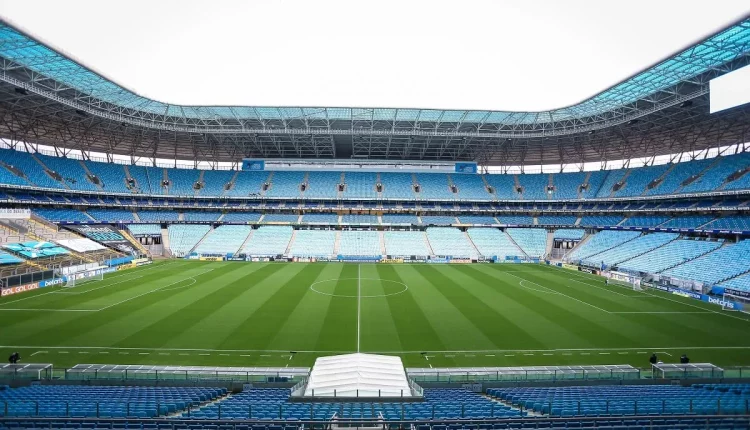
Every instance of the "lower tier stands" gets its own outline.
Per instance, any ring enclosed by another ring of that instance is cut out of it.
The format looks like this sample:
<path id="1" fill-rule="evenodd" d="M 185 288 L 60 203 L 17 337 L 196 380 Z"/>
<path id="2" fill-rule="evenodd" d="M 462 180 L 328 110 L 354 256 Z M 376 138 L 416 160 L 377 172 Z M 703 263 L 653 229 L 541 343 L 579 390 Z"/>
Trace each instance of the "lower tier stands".
<path id="1" fill-rule="evenodd" d="M 509 237 L 506 233 L 498 229 L 490 228 L 468 228 L 467 232 L 471 240 L 481 255 L 486 258 L 497 257 L 498 260 L 503 260 L 507 257 L 521 257 L 525 254 L 518 247 Z"/>
<path id="2" fill-rule="evenodd" d="M 549 215 L 547 216 L 541 216 L 537 217 L 537 221 L 538 225 L 574 225 L 578 218 L 577 216 L 557 215 Z"/>
<path id="3" fill-rule="evenodd" d="M 750 240 L 745 240 L 735 244 L 729 244 L 694 260 L 688 262 L 666 271 L 664 274 L 670 276 L 679 278 L 699 281 L 710 285 L 714 285 L 747 272 L 750 271 Z"/>
<path id="4" fill-rule="evenodd" d="M 750 231 L 750 216 L 739 216 L 730 216 L 719 218 L 710 223 L 705 226 L 705 229 L 711 230 L 714 229 L 722 230 L 743 231 Z"/>
<path id="5" fill-rule="evenodd" d="M 585 229 L 557 229 L 554 233 L 554 239 L 565 240 L 570 240 L 574 241 L 583 239 L 585 233 Z"/>
<path id="6" fill-rule="evenodd" d="M 664 215 L 651 215 L 647 216 L 636 216 L 630 217 L 620 224 L 621 226 L 644 227 L 655 227 L 668 221 L 672 217 Z"/>
<path id="7" fill-rule="evenodd" d="M 336 238 L 336 231 L 332 230 L 298 230 L 295 233 L 289 252 L 290 256 L 297 257 L 323 257 L 327 258 L 334 255 L 334 249 Z"/>
<path id="8" fill-rule="evenodd" d="M 148 418 L 166 416 L 215 399 L 226 394 L 226 388 L 185 387 L 97 386 L 57 385 L 34 385 L 32 386 L 0 390 L 0 401 L 4 405 L 0 416 L 19 417 L 27 416 L 46 417 L 57 417 Z"/>
<path id="9" fill-rule="evenodd" d="M 86 211 L 89 215 L 97 221 L 104 223 L 136 222 L 135 221 L 132 211 L 121 209 L 111 209 L 89 208 Z"/>
<path id="10" fill-rule="evenodd" d="M 513 240 L 524 253 L 530 257 L 535 258 L 541 258 L 546 254 L 547 238 L 547 234 L 546 230 L 537 228 L 509 228 L 506 231 Z"/>
<path id="11" fill-rule="evenodd" d="M 647 252 L 651 250 L 665 245 L 678 237 L 678 233 L 653 233 L 640 236 L 622 246 L 618 246 L 600 253 L 588 257 L 582 260 L 585 264 L 593 266 L 611 267 Z"/>
<path id="12" fill-rule="evenodd" d="M 53 222 L 90 222 L 93 220 L 84 213 L 78 210 L 69 209 L 47 208 L 37 208 L 32 211 L 37 215 Z"/>
<path id="13" fill-rule="evenodd" d="M 443 227 L 427 227 L 426 233 L 434 255 L 449 256 L 460 258 L 478 258 L 478 252 L 471 243 L 465 233 L 455 228 Z"/>
<path id="14" fill-rule="evenodd" d="M 746 274 L 728 280 L 720 284 L 720 286 L 736 290 L 750 292 L 750 274 Z"/>
<path id="15" fill-rule="evenodd" d="M 253 231 L 240 252 L 242 254 L 257 256 L 275 256 L 285 254 L 286 251 L 293 234 L 293 228 L 289 226 L 262 226 Z"/>
<path id="16" fill-rule="evenodd" d="M 430 250 L 427 239 L 424 231 L 384 231 L 384 239 L 386 254 L 394 257 L 425 256 L 431 255 L 434 253 Z"/>
<path id="17" fill-rule="evenodd" d="M 129 224 L 128 229 L 132 235 L 137 237 L 142 236 L 157 236 L 161 235 L 161 226 L 158 224 Z"/>
<path id="18" fill-rule="evenodd" d="M 461 389 L 424 389 L 424 402 L 334 402 L 314 403 L 290 400 L 290 393 L 289 389 L 272 388 L 264 389 L 254 388 L 235 395 L 220 402 L 211 404 L 191 413 L 190 418 L 198 420 L 219 418 L 219 413 L 226 419 L 241 419 L 282 420 L 290 422 L 308 419 L 328 420 L 335 416 L 341 419 L 377 419 L 381 417 L 387 421 L 410 420 L 432 420 L 505 418 L 520 417 L 526 415 L 518 409 L 494 402 L 480 394 Z"/>
<path id="19" fill-rule="evenodd" d="M 641 234 L 635 231 L 619 231 L 605 230 L 594 235 L 588 240 L 577 247 L 565 257 L 572 261 L 579 261 L 600 253 L 626 242 L 634 239 Z"/>
<path id="20" fill-rule="evenodd" d="M 383 255 L 384 253 L 381 247 L 381 237 L 382 233 L 375 231 L 341 231 L 339 247 L 337 254 L 347 256 L 362 256 L 366 257 Z"/>
<path id="21" fill-rule="evenodd" d="M 723 243 L 719 242 L 699 240 L 681 239 L 670 242 L 664 246 L 657 248 L 618 265 L 618 270 L 633 272 L 651 273 L 655 274 L 697 258 L 720 247 Z"/>
<path id="22" fill-rule="evenodd" d="M 193 252 L 200 254 L 225 255 L 238 253 L 248 236 L 252 232 L 252 227 L 248 225 L 221 225 L 209 232 Z"/>
<path id="23" fill-rule="evenodd" d="M 741 414 L 747 412 L 747 401 L 750 396 L 750 390 L 739 384 L 735 390 L 720 385 L 706 384 L 688 387 L 669 385 L 603 386 L 543 387 L 525 387 L 488 389 L 488 394 L 516 406 L 538 413 L 556 416 L 647 415 L 670 414 Z"/>
<path id="24" fill-rule="evenodd" d="M 187 255 L 210 230 L 210 226 L 206 225 L 186 224 L 175 224 L 168 227 L 169 244 L 173 255 L 177 257 L 182 257 Z"/>

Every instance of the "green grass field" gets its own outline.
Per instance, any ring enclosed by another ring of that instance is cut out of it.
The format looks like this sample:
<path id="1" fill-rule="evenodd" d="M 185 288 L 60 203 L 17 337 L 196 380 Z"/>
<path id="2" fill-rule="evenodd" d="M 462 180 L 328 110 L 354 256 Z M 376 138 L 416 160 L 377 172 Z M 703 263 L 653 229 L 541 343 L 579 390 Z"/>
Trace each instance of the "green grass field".
<path id="1" fill-rule="evenodd" d="M 750 321 L 745 314 L 724 311 L 717 306 L 652 290 L 642 292 L 618 286 L 606 286 L 600 277 L 539 265 L 500 265 L 356 264 L 324 263 L 304 264 L 217 262 L 173 260 L 108 275 L 105 279 L 71 288 L 51 287 L 9 297 L 0 300 L 0 350 L 6 355 L 19 350 L 23 362 L 53 363 L 57 367 L 88 363 L 309 367 L 317 356 L 358 351 L 401 355 L 407 367 L 431 367 L 591 364 L 630 364 L 646 367 L 648 355 L 656 351 L 664 362 L 674 362 L 686 352 L 694 362 L 711 362 L 721 365 L 750 364 Z"/>

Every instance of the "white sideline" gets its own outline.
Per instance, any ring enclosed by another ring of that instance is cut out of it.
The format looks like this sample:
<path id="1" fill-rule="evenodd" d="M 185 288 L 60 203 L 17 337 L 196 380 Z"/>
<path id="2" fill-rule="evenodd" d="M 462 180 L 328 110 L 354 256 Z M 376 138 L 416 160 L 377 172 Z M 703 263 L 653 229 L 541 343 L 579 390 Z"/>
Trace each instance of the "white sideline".
<path id="1" fill-rule="evenodd" d="M 173 285 L 189 280 L 193 280 L 193 284 L 196 282 L 195 277 L 200 276 L 216 269 L 214 268 L 210 269 L 192 276 L 184 278 L 174 282 L 154 289 L 132 297 L 128 298 L 107 306 L 97 309 L 50 309 L 28 308 L 4 308 L 0 307 L 0 311 L 34 311 L 57 312 L 99 312 L 127 302 L 142 296 L 156 292 L 157 292 Z"/>
<path id="2" fill-rule="evenodd" d="M 648 296 L 669 301 L 691 307 L 699 309 L 705 312 L 702 313 L 712 313 L 732 318 L 750 323 L 750 319 L 739 317 L 731 314 L 727 312 L 721 312 L 717 311 L 693 304 L 676 300 L 670 298 L 652 294 L 645 291 L 641 291 Z M 546 266 L 561 271 L 570 272 L 569 275 L 577 276 L 584 279 L 591 280 L 595 280 L 595 279 L 584 276 L 572 271 L 554 266 Z M 652 312 L 655 313 L 664 313 L 662 312 Z M 676 312 L 679 313 L 688 313 L 686 312 Z M 590 275 L 593 276 L 598 276 L 596 275 Z M 568 278 L 566 279 L 573 280 Z"/>
<path id="3" fill-rule="evenodd" d="M 642 347 L 610 348 L 567 348 L 545 349 L 496 349 L 474 350 L 438 350 L 400 351 L 396 350 L 380 351 L 367 351 L 368 353 L 387 354 L 419 354 L 423 353 L 434 354 L 452 353 L 457 354 L 466 353 L 470 354 L 491 353 L 530 352 L 538 353 L 551 352 L 584 352 L 589 351 L 593 352 L 604 351 L 641 351 L 645 350 L 664 353 L 665 351 L 684 350 L 750 350 L 750 346 L 708 346 L 650 347 Z M 77 349 L 100 350 L 134 351 L 185 351 L 208 352 L 245 353 L 288 353 L 289 349 L 281 350 L 235 349 L 176 348 L 127 347 L 83 346 L 78 346 L 0 345 L 0 348 L 9 348 L 46 350 L 53 349 L 58 350 Z M 351 350 L 297 350 L 298 353 L 351 353 Z"/>

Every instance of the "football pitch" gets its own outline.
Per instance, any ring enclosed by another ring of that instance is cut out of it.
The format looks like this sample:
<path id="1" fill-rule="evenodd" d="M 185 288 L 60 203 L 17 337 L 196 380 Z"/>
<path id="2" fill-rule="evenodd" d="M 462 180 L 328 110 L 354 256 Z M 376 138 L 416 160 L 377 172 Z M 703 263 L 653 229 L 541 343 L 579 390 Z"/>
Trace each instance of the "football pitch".
<path id="1" fill-rule="evenodd" d="M 725 366 L 750 364 L 750 318 L 743 313 L 724 311 L 718 306 L 654 290 L 638 291 L 620 286 L 605 285 L 601 277 L 543 265 L 505 264 L 442 265 L 426 264 L 258 263 L 170 260 L 107 275 L 104 279 L 70 288 L 49 287 L 0 299 L 0 351 L 7 356 L 18 350 L 23 362 L 52 363 L 58 368 L 84 363 L 299 367 L 312 365 L 316 357 L 356 351 L 400 355 L 407 367 L 454 367 L 587 364 L 630 364 L 645 368 L 653 351 L 665 362 L 677 362 L 680 355 L 686 352 L 693 362 L 709 362 Z"/>

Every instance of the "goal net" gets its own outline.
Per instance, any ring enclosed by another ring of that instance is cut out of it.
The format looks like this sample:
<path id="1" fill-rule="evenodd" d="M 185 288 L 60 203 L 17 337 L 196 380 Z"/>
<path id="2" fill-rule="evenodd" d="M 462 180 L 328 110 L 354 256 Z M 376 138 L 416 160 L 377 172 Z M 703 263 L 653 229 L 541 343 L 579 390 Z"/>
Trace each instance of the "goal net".
<path id="1" fill-rule="evenodd" d="M 750 298 L 725 292 L 722 296 L 723 300 L 719 303 L 716 304 L 721 304 L 722 310 L 733 311 L 748 313 L 748 309 L 750 309 Z"/>
<path id="2" fill-rule="evenodd" d="M 620 272 L 609 272 L 607 282 L 609 284 L 620 286 L 632 289 L 638 291 L 643 291 L 643 288 L 641 286 L 641 279 L 640 277 Z"/>
<path id="3" fill-rule="evenodd" d="M 70 274 L 66 277 L 66 281 L 63 285 L 63 288 L 70 288 L 78 286 L 82 284 L 103 280 L 103 273 L 100 271 L 93 273 L 82 273 Z"/>

